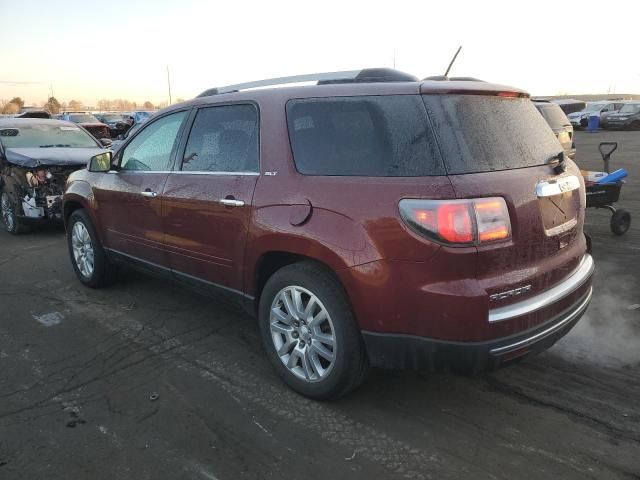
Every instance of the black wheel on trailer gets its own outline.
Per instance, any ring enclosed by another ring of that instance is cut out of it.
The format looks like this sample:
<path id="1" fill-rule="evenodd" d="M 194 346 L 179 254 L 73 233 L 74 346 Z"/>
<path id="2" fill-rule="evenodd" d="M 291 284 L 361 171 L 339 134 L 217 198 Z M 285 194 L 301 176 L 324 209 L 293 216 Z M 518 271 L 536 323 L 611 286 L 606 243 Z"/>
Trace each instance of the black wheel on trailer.
<path id="1" fill-rule="evenodd" d="M 617 209 L 613 214 L 611 218 L 610 225 L 611 230 L 614 234 L 618 235 L 622 235 L 626 233 L 630 227 L 631 221 L 631 217 L 629 212 L 623 209 Z"/>

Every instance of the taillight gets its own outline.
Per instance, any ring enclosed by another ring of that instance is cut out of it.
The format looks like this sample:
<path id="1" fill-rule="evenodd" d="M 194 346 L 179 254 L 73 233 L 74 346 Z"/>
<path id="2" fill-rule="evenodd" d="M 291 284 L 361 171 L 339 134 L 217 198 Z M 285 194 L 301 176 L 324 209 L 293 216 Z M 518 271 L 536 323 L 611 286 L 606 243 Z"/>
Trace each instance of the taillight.
<path id="1" fill-rule="evenodd" d="M 402 219 L 416 232 L 440 242 L 452 245 L 475 245 L 507 240 L 511 237 L 511 228 L 509 216 L 506 204 L 503 198 L 499 197 L 458 200 L 430 200 L 404 199 L 400 201 L 399 208 Z"/>
<path id="2" fill-rule="evenodd" d="M 478 239 L 479 243 L 484 243 L 503 240 L 510 238 L 511 234 L 511 229 L 509 216 L 505 201 L 500 197 L 477 199 L 472 201 L 474 207 L 477 227 Z"/>

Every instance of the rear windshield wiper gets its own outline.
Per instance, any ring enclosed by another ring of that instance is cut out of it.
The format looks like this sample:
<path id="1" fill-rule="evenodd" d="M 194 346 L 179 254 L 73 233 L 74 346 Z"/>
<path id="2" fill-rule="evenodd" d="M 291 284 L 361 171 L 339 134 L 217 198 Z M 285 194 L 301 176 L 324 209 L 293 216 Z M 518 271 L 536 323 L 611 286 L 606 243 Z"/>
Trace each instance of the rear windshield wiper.
<path id="1" fill-rule="evenodd" d="M 558 174 L 563 173 L 566 169 L 566 162 L 565 164 L 566 159 L 564 151 L 562 151 L 557 154 L 549 158 L 545 163 L 547 164 L 558 163 L 553 167 L 555 173 Z"/>

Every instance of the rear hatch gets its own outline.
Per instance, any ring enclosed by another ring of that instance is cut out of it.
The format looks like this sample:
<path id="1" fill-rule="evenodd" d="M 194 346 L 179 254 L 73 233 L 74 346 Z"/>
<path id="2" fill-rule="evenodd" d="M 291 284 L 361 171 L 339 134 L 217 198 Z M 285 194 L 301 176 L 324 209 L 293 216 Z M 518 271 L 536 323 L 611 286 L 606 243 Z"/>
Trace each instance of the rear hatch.
<path id="1" fill-rule="evenodd" d="M 476 276 L 489 295 L 494 295 L 489 308 L 507 305 L 550 288 L 565 278 L 576 268 L 585 251 L 585 242 L 582 230 L 585 204 L 584 185 L 578 169 L 572 161 L 566 160 L 566 171 L 554 170 L 558 163 L 554 158 L 561 152 L 561 147 L 545 120 L 537 111 L 530 100 L 518 93 L 496 92 L 481 95 L 456 92 L 436 95 L 422 95 L 440 148 L 445 166 L 457 198 L 503 197 L 506 203 L 511 226 L 511 237 L 501 241 L 477 244 Z M 517 292 L 512 295 L 501 295 L 512 291 Z"/>

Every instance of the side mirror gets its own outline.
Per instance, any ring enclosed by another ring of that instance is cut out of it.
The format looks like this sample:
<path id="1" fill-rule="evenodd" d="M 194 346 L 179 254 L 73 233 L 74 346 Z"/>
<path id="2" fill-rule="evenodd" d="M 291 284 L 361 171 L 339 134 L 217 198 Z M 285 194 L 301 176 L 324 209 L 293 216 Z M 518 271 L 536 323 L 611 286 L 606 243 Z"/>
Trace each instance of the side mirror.
<path id="1" fill-rule="evenodd" d="M 94 156 L 90 158 L 88 169 L 91 172 L 108 172 L 111 168 L 112 154 L 111 150 Z"/>
<path id="2" fill-rule="evenodd" d="M 103 138 L 99 139 L 99 141 L 102 145 L 102 146 L 106 148 L 111 147 L 112 143 L 112 140 L 107 138 Z"/>

